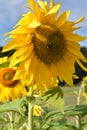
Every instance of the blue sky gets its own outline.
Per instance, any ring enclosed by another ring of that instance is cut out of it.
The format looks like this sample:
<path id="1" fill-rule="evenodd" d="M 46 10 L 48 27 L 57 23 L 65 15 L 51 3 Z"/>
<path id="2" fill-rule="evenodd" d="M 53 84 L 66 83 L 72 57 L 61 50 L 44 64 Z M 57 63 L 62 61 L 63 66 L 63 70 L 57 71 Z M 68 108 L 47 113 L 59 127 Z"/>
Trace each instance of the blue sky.
<path id="1" fill-rule="evenodd" d="M 4 46 L 6 43 L 4 41 L 5 37 L 2 35 L 5 33 L 12 30 L 12 28 L 17 22 L 20 18 L 21 18 L 22 14 L 26 13 L 28 10 L 28 9 L 24 7 L 27 5 L 26 1 L 28 0 L 0 0 L 0 46 Z M 80 34 L 80 35 L 87 36 L 87 0 L 54 0 L 56 4 L 58 2 L 60 2 L 61 3 L 60 14 L 62 11 L 71 10 L 71 15 L 70 13 L 69 19 L 70 21 L 74 21 L 78 19 L 82 16 L 85 16 L 85 20 L 81 23 L 79 25 L 84 27 L 76 32 Z M 86 40 L 82 42 L 79 44 L 82 46 L 87 46 L 87 40 Z"/>

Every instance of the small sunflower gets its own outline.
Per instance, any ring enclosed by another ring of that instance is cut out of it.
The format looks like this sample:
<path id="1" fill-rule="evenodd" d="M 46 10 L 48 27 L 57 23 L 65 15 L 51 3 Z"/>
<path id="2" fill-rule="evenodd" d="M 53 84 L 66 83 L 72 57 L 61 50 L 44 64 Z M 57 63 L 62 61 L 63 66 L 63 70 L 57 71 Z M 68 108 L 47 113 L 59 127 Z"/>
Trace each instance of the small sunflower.
<path id="1" fill-rule="evenodd" d="M 85 97 L 85 98 L 87 102 L 87 76 L 85 77 L 84 77 L 81 85 L 83 89 L 82 96 Z"/>
<path id="2" fill-rule="evenodd" d="M 79 42 L 86 39 L 87 37 L 84 37 L 74 33 L 72 32 L 74 31 L 80 28 L 81 27 L 76 27 L 75 25 L 82 21 L 85 17 L 82 17 L 78 20 L 74 22 L 70 21 L 67 20 L 70 13 L 70 11 L 63 12 L 60 16 L 58 14 L 60 6 L 60 3 L 54 4 L 53 0 L 50 0 L 50 4 L 48 7 L 48 4 L 46 0 L 43 2 L 40 0 L 37 1 L 39 2 L 35 2 L 35 0 L 28 0 L 29 7 L 30 11 L 28 13 L 24 14 L 20 21 L 18 22 L 12 31 L 7 34 L 10 34 L 9 38 L 11 38 L 10 42 L 5 46 L 3 51 L 7 51 L 12 49 L 16 49 L 16 51 L 10 58 L 10 66 L 12 67 L 19 63 L 20 63 L 18 69 L 17 68 L 17 73 L 15 77 L 16 79 L 18 78 L 26 75 L 26 76 L 29 81 L 30 85 L 36 84 L 38 91 L 39 89 L 41 93 L 43 93 L 45 89 L 55 86 L 57 82 L 57 77 L 62 81 L 64 80 L 66 83 L 72 86 L 73 85 L 73 81 L 75 70 L 74 63 L 77 62 L 83 69 L 87 70 L 81 63 L 80 60 L 87 62 L 86 58 L 84 57 L 80 51 L 80 46 L 78 42 Z"/>
<path id="3" fill-rule="evenodd" d="M 87 93 L 83 92 L 82 95 L 85 99 L 87 102 Z"/>
<path id="4" fill-rule="evenodd" d="M 41 107 L 37 105 L 34 105 L 33 117 L 34 116 L 40 116 L 43 111 Z"/>
<path id="5" fill-rule="evenodd" d="M 0 102 L 4 102 L 9 100 L 13 100 L 13 99 L 22 97 L 22 95 L 26 95 L 27 94 L 26 90 L 23 85 L 21 81 L 19 80 L 14 80 L 14 77 L 16 72 L 16 68 L 2 67 L 4 68 L 0 68 Z M 3 62 L 3 57 L 2 59 L 2 64 Z"/>

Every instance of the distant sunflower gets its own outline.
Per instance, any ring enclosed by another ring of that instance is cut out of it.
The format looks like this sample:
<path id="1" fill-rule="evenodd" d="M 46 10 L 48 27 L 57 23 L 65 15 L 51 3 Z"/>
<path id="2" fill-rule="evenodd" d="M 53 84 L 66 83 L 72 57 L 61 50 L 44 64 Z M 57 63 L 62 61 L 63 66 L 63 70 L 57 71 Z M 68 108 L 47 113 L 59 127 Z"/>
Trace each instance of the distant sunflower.
<path id="1" fill-rule="evenodd" d="M 87 102 L 87 93 L 85 92 L 83 92 L 82 95 L 85 99 Z"/>
<path id="2" fill-rule="evenodd" d="M 84 96 L 87 102 L 87 75 L 85 78 L 84 76 L 81 86 L 83 90 L 82 92 L 82 96 Z"/>
<path id="3" fill-rule="evenodd" d="M 27 94 L 26 90 L 23 85 L 21 81 L 19 80 L 14 80 L 14 77 L 16 72 L 16 68 L 3 67 L 1 68 L 0 69 L 0 102 L 5 102 L 6 101 L 13 100 L 13 99 L 22 97 L 22 95 L 26 95 Z M 8 62 L 4 59 L 6 58 L 0 58 L 0 59 L 2 62 L 3 63 Z"/>
<path id="4" fill-rule="evenodd" d="M 87 61 L 80 51 L 80 46 L 78 42 L 86 39 L 87 38 L 74 33 L 72 32 L 74 31 L 80 28 L 81 27 L 76 27 L 75 25 L 80 22 L 85 18 L 83 17 L 82 17 L 78 20 L 74 22 L 68 21 L 67 19 L 70 13 L 70 11 L 63 12 L 59 17 L 58 14 L 60 6 L 60 3 L 57 3 L 55 6 L 53 0 L 50 0 L 50 4 L 48 7 L 48 4 L 46 0 L 43 2 L 40 0 L 37 1 L 39 2 L 35 2 L 34 0 L 28 0 L 29 7 L 30 11 L 26 14 L 24 14 L 20 21 L 17 23 L 13 31 L 7 33 L 11 35 L 8 37 L 13 39 L 4 47 L 4 51 L 7 51 L 12 49 L 16 49 L 16 52 L 11 56 L 10 61 L 10 65 L 11 67 L 16 65 L 16 64 L 20 63 L 19 67 L 18 67 L 16 76 L 15 77 L 16 79 L 22 76 L 26 76 L 30 81 L 30 85 L 35 84 L 42 94 L 43 93 L 45 89 L 55 86 L 57 78 L 57 77 L 62 81 L 64 80 L 67 84 L 72 85 L 73 85 L 73 79 L 75 71 L 75 69 L 74 65 L 75 61 L 83 68 L 85 69 L 81 63 L 80 60 L 87 62 Z"/>
<path id="5" fill-rule="evenodd" d="M 36 105 L 34 105 L 33 117 L 34 116 L 40 116 L 43 111 L 43 110 L 40 106 Z"/>

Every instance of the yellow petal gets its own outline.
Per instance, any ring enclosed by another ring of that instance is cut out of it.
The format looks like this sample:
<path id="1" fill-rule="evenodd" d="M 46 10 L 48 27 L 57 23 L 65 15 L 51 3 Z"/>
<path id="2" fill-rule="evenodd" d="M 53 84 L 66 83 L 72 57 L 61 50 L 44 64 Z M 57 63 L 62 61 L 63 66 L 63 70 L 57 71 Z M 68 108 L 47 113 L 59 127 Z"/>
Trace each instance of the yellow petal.
<path id="1" fill-rule="evenodd" d="M 57 69 L 55 64 L 52 64 L 50 68 L 50 70 L 54 78 L 58 77 L 57 76 Z"/>
<path id="2" fill-rule="evenodd" d="M 82 17 L 76 21 L 75 20 L 75 24 L 77 24 L 83 21 L 84 19 L 84 17 Z"/>
<path id="3" fill-rule="evenodd" d="M 31 6 L 38 20 L 40 19 L 40 9 L 37 3 L 33 0 L 28 0 L 28 2 Z"/>
<path id="4" fill-rule="evenodd" d="M 7 58 L 9 57 L 6 56 L 1 58 L 0 59 L 0 64 L 5 63 L 3 62 L 7 62 Z"/>
<path id="5" fill-rule="evenodd" d="M 81 68 L 85 71 L 87 71 L 87 68 L 82 64 L 80 60 L 77 60 L 77 62 Z"/>
<path id="6" fill-rule="evenodd" d="M 75 73 L 74 61 L 75 63 L 74 59 L 73 59 L 69 56 L 65 54 L 63 57 L 63 58 L 67 65 L 70 65 L 68 67 L 70 71 L 70 73 L 73 73 L 71 74 Z M 69 60 L 68 61 L 68 59 L 69 59 Z"/>
<path id="7" fill-rule="evenodd" d="M 85 57 L 83 55 L 79 49 L 75 49 L 74 47 L 68 46 L 67 45 L 67 49 L 69 53 L 73 56 L 74 54 L 77 58 L 78 56 L 78 59 L 80 59 L 86 62 L 87 61 Z"/>
<path id="8" fill-rule="evenodd" d="M 64 32 L 65 30 L 65 32 L 67 31 L 71 31 L 82 28 L 80 27 L 74 27 L 74 25 L 79 23 L 84 20 L 84 17 L 81 17 L 80 19 L 74 22 L 68 21 L 67 21 L 61 26 L 58 28 Z"/>
<path id="9" fill-rule="evenodd" d="M 19 40 L 12 40 L 6 44 L 3 48 L 2 52 L 8 51 L 14 49 L 16 49 L 25 45 L 25 41 L 21 40 L 23 41 Z"/>
<path id="10" fill-rule="evenodd" d="M 49 87 L 49 84 L 52 80 L 52 76 L 53 78 L 52 73 L 49 66 L 47 66 L 46 69 L 46 76 L 48 85 Z"/>
<path id="11" fill-rule="evenodd" d="M 79 77 L 77 75 L 73 74 L 73 78 L 75 79 L 79 79 Z"/>
<path id="12" fill-rule="evenodd" d="M 58 18 L 56 22 L 56 25 L 59 27 L 65 23 L 67 19 L 70 14 L 70 10 L 67 11 L 62 13 Z"/>
<path id="13" fill-rule="evenodd" d="M 33 20 L 32 23 L 31 23 L 27 26 L 31 28 L 36 28 L 40 26 L 42 24 L 36 20 Z"/>
<path id="14" fill-rule="evenodd" d="M 65 36 L 66 40 L 74 42 L 77 42 L 82 41 L 87 39 L 87 37 L 81 36 L 78 34 L 63 34 L 67 36 Z"/>
<path id="15" fill-rule="evenodd" d="M 54 0 L 50 0 L 50 7 L 51 9 L 54 5 Z"/>
<path id="16" fill-rule="evenodd" d="M 47 14 L 46 12 L 46 16 L 52 14 L 57 13 L 60 7 L 60 3 L 59 3 L 56 5 L 51 9 L 50 8 L 50 12 L 49 10 Z"/>
<path id="17" fill-rule="evenodd" d="M 69 32 L 74 24 L 74 22 L 69 21 L 65 21 L 65 23 L 61 26 L 58 28 L 64 32 L 66 32 L 68 30 Z"/>
<path id="18" fill-rule="evenodd" d="M 80 52 L 80 44 L 75 42 L 69 41 L 67 41 L 66 44 L 68 47 L 73 48 L 76 50 L 79 50 Z"/>
<path id="19" fill-rule="evenodd" d="M 47 2 L 47 1 L 42 2 L 41 0 L 38 0 L 38 2 L 41 8 L 46 12 Z"/>
<path id="20" fill-rule="evenodd" d="M 30 12 L 28 12 L 28 13 L 23 15 L 23 16 L 19 21 L 14 27 L 14 28 L 20 25 L 27 25 L 31 23 L 35 18 L 34 14 Z"/>
<path id="21" fill-rule="evenodd" d="M 73 85 L 72 74 L 71 72 L 70 74 L 70 70 L 68 66 L 68 65 L 64 59 L 60 60 L 57 64 L 58 72 L 59 79 L 61 77 L 65 82 L 71 86 Z"/>
<path id="22" fill-rule="evenodd" d="M 24 64 L 25 69 L 27 72 L 30 71 L 32 71 L 28 68 L 30 68 L 30 65 L 32 61 L 33 58 L 34 60 L 34 56 L 35 56 L 33 52 L 34 51 L 32 51 L 28 58 L 25 59 Z M 36 65 L 36 62 L 34 62 L 34 65 Z M 33 68 L 33 63 L 32 66 Z M 29 72 L 29 73 L 30 73 L 31 72 Z"/>
<path id="23" fill-rule="evenodd" d="M 13 34 L 8 37 L 11 38 L 12 38 L 16 40 L 16 39 L 21 41 L 26 39 L 27 38 L 27 34 L 14 34 L 16 35 Z"/>
<path id="24" fill-rule="evenodd" d="M 9 35 L 9 32 L 7 32 L 2 35 L 5 36 Z"/>
<path id="25" fill-rule="evenodd" d="M 29 29 L 26 27 L 24 28 L 23 26 L 19 26 L 19 27 L 15 29 L 8 33 L 13 34 L 24 34 L 29 33 Z"/>
<path id="26" fill-rule="evenodd" d="M 25 59 L 27 58 L 25 57 L 28 57 L 31 53 L 33 49 L 33 44 L 31 44 L 31 45 L 19 48 L 13 55 L 11 58 L 10 65 L 10 66 L 14 66 L 19 63 Z"/>

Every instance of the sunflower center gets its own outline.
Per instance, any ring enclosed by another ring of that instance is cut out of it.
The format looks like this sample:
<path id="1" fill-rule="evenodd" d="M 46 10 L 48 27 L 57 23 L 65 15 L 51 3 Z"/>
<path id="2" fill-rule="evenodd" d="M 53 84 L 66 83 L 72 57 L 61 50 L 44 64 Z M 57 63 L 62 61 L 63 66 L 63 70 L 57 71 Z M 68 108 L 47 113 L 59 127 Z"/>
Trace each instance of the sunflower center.
<path id="1" fill-rule="evenodd" d="M 51 36 L 49 38 L 49 42 L 48 46 L 51 51 L 56 51 L 61 48 L 61 39 L 57 33 L 58 32 L 51 34 Z"/>
<path id="2" fill-rule="evenodd" d="M 10 87 L 12 86 L 10 85 L 13 85 L 15 81 L 14 82 L 13 78 L 15 74 L 15 70 L 11 68 L 3 68 L 5 69 L 1 69 L 0 74 L 0 82 L 4 85 Z"/>
<path id="3" fill-rule="evenodd" d="M 63 56 L 64 50 L 64 46 L 65 40 L 63 34 L 61 32 L 54 28 L 46 25 L 44 25 L 36 29 L 35 35 L 34 35 L 32 43 L 33 41 L 34 45 L 34 49 L 35 53 L 39 59 L 43 62 L 47 64 L 51 64 L 56 62 Z"/>
<path id="4" fill-rule="evenodd" d="M 11 80 L 13 78 L 11 74 L 9 73 L 7 73 L 3 75 L 4 80 Z"/>

